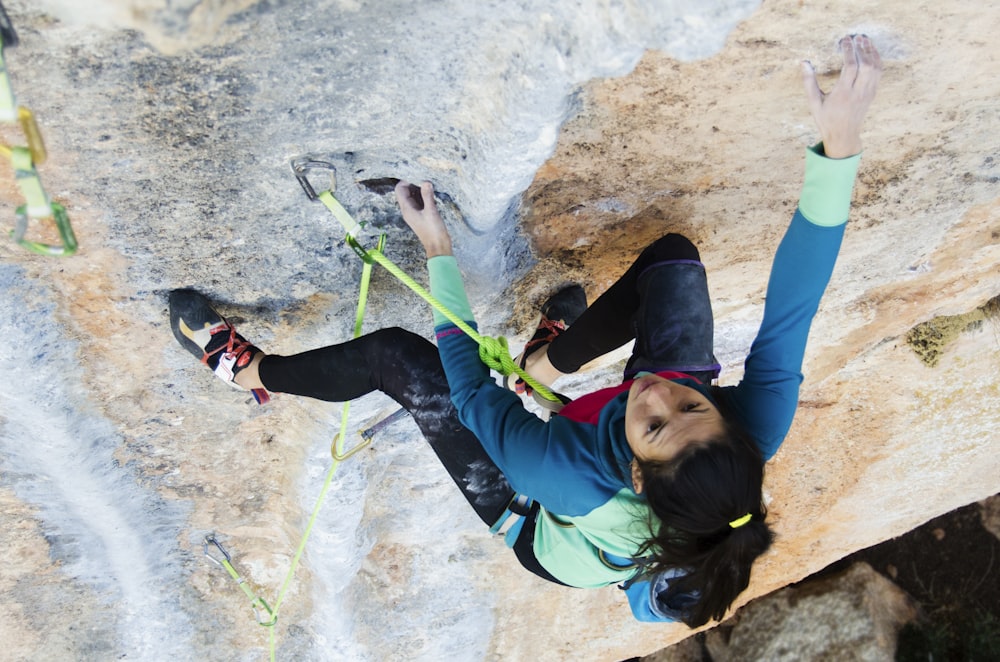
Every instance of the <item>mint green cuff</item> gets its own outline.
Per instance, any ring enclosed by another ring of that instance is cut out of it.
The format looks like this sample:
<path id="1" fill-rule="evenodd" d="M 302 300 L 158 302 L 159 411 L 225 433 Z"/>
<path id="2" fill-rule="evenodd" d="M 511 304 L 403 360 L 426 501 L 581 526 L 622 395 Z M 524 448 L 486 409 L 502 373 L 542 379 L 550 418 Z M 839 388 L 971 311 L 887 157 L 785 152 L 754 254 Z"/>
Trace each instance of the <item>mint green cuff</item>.
<path id="1" fill-rule="evenodd" d="M 430 280 L 430 290 L 432 295 L 463 321 L 473 322 L 474 318 L 467 297 L 458 263 L 454 256 L 448 255 L 442 255 L 430 258 L 427 263 Z M 435 326 L 452 322 L 434 308 L 433 315 Z"/>
<path id="2" fill-rule="evenodd" d="M 805 218 L 814 224 L 821 226 L 836 226 L 845 223 L 848 216 L 854 183 L 860 160 L 861 154 L 841 159 L 829 159 L 822 154 L 822 142 L 806 150 L 806 165 L 804 181 L 799 203 L 799 209 Z"/>

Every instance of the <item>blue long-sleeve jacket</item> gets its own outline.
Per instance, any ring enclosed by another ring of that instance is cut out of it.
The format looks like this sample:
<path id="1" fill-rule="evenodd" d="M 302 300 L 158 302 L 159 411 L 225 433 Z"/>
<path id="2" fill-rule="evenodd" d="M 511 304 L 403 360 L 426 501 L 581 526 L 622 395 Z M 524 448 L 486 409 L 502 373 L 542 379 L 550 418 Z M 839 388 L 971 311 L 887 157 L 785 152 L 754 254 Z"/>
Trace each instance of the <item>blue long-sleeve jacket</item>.
<path id="1" fill-rule="evenodd" d="M 478 345 L 441 316 L 436 316 L 439 349 L 454 401 L 462 423 L 472 431 L 517 492 L 533 497 L 543 508 L 535 524 L 534 553 L 540 564 L 559 580 L 571 586 L 595 587 L 628 581 L 638 572 L 631 560 L 648 536 L 652 518 L 644 499 L 633 491 L 628 466 L 634 456 L 625 438 L 624 421 L 627 391 L 613 398 L 601 410 L 597 424 L 581 423 L 557 416 L 546 422 L 525 410 L 518 396 L 498 386 L 478 357 Z M 727 404 L 759 446 L 765 458 L 773 456 L 790 428 L 797 404 L 803 356 L 810 325 L 831 274 L 841 244 L 858 157 L 835 161 L 822 157 L 814 147 L 807 156 L 806 180 L 799 206 L 776 253 L 768 285 L 763 322 L 746 361 L 744 379 L 736 386 L 723 388 Z M 465 320 L 474 323 L 453 257 L 437 257 L 429 261 L 432 292 Z M 657 600 L 665 577 L 631 583 L 626 592 L 635 617 L 643 621 L 674 620 L 676 614 Z"/>

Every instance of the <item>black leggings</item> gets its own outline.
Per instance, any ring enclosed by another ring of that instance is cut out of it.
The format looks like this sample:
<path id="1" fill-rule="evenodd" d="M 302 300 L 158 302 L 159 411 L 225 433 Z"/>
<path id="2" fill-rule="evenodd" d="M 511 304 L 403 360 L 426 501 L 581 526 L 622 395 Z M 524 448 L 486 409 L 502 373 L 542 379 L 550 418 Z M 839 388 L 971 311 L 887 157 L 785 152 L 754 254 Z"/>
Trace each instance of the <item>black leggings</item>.
<path id="1" fill-rule="evenodd" d="M 386 328 L 350 341 L 289 356 L 267 355 L 259 365 L 260 379 L 267 390 L 338 402 L 351 400 L 378 389 L 409 411 L 433 451 L 482 521 L 491 527 L 502 516 L 515 494 L 502 472 L 491 460 L 476 437 L 459 422 L 436 346 L 425 339 L 401 328 Z M 695 368 L 713 370 L 711 314 L 703 269 L 698 261 L 698 250 L 684 237 L 671 233 L 646 248 L 629 270 L 550 346 L 549 356 L 554 366 L 567 373 L 576 371 L 583 364 L 636 338 L 636 349 L 625 371 Z M 525 523 L 514 550 L 518 558 L 529 572 L 561 584 L 539 565 L 531 552 L 536 507 Z"/>
<path id="2" fill-rule="evenodd" d="M 410 413 L 427 441 L 481 519 L 490 526 L 501 516 L 514 493 L 505 477 L 487 455 L 476 437 L 459 422 L 457 411 L 451 401 L 447 382 L 437 349 L 431 342 L 409 331 L 395 327 L 376 331 L 342 344 L 329 346 L 290 356 L 267 355 L 259 365 L 260 378 L 267 390 L 305 396 L 332 402 L 341 402 L 354 399 L 376 390 L 385 393 Z"/>
<path id="3" fill-rule="evenodd" d="M 576 322 L 550 344 L 547 355 L 554 368 L 566 374 L 574 373 L 584 364 L 635 339 L 636 344 L 625 370 L 624 379 L 630 379 L 639 371 L 655 372 L 670 370 L 691 374 L 707 384 L 718 375 L 719 367 L 713 355 L 713 321 L 705 274 L 697 248 L 686 238 L 678 234 L 668 234 L 647 247 L 626 272 L 585 311 Z"/>
<path id="4" fill-rule="evenodd" d="M 290 356 L 267 355 L 259 365 L 260 378 L 266 390 L 305 396 L 332 402 L 348 401 L 377 390 L 392 398 L 410 413 L 433 451 L 482 521 L 491 527 L 501 516 L 516 495 L 506 478 L 489 457 L 477 438 L 459 422 L 457 411 L 451 401 L 447 381 L 437 348 L 427 340 L 409 331 L 396 327 L 379 330 L 342 344 L 329 346 Z M 558 583 L 537 561 L 531 551 L 535 508 L 524 525 L 514 550 L 518 559 L 525 568 L 544 579 Z"/>

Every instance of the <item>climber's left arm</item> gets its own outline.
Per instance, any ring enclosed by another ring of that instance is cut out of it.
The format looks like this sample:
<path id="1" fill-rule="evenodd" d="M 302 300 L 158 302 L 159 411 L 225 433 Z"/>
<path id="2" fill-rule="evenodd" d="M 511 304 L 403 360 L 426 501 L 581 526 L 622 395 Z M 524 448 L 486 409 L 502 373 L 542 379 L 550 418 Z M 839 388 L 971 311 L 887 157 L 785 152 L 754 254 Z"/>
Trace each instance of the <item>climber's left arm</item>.
<path id="1" fill-rule="evenodd" d="M 807 150 L 805 179 L 798 208 L 775 256 L 768 285 L 763 322 L 746 361 L 744 378 L 740 386 L 722 389 L 731 409 L 758 443 L 766 459 L 774 454 L 790 427 L 797 404 L 799 386 L 802 380 L 801 365 L 810 326 L 835 264 L 848 215 L 853 187 L 860 157 L 863 119 L 875 95 L 881 71 L 880 55 L 866 35 L 844 37 L 840 43 L 844 56 L 844 65 L 837 83 L 828 94 L 820 90 L 811 63 L 803 62 L 803 78 L 811 112 L 820 130 L 822 142 Z"/>

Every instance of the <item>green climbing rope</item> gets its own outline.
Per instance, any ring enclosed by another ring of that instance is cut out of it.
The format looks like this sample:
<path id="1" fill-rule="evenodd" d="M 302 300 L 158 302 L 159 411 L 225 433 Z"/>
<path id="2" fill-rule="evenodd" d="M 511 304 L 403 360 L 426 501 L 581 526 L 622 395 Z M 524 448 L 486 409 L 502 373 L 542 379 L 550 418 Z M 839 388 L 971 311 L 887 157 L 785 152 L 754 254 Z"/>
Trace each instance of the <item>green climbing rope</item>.
<path id="1" fill-rule="evenodd" d="M 310 199 L 320 199 L 344 228 L 347 243 L 363 259 L 364 263 L 353 337 L 360 337 L 369 287 L 372 264 L 379 264 L 458 327 L 478 344 L 480 359 L 490 368 L 504 375 L 517 374 L 542 398 L 550 402 L 561 402 L 560 398 L 518 366 L 510 354 L 506 338 L 483 336 L 443 304 L 383 254 L 385 235 L 381 233 L 375 249 L 364 249 L 356 237 L 363 228 L 329 191 L 316 195 L 304 176 L 310 168 L 329 166 L 325 163 L 309 160 L 297 165 L 293 164 L 293 170 Z M 257 596 L 234 568 L 228 553 L 212 534 L 205 542 L 205 554 L 214 562 L 224 567 L 250 599 L 259 624 L 268 628 L 270 661 L 275 662 L 277 645 L 275 631 L 280 608 L 289 589 L 335 474 L 341 463 L 369 444 L 372 437 L 362 434 L 362 442 L 345 452 L 343 448 L 350 402 L 344 404 L 340 431 L 335 437 L 331 448 L 332 462 L 273 607 Z M 223 557 L 217 559 L 208 552 L 212 544 Z"/>
<path id="2" fill-rule="evenodd" d="M 334 197 L 331 191 L 324 191 L 317 196 L 332 213 L 345 230 L 347 243 L 366 261 L 373 261 L 379 264 L 475 341 L 479 346 L 479 356 L 485 365 L 505 376 L 516 373 L 530 388 L 542 398 L 551 402 L 561 402 L 561 399 L 546 386 L 532 377 L 514 361 L 511 356 L 506 338 L 483 336 L 448 308 L 387 257 L 379 249 L 365 250 L 355 238 L 362 227 Z"/>
<path id="3" fill-rule="evenodd" d="M 346 430 L 350 405 L 349 401 L 344 403 L 340 431 L 335 437 L 331 447 L 332 462 L 275 601 L 273 607 L 256 595 L 232 565 L 230 556 L 213 534 L 205 539 L 205 556 L 225 569 L 249 598 L 258 623 L 268 629 L 269 662 L 275 662 L 277 645 L 275 629 L 278 621 L 279 610 L 290 587 L 335 474 L 341 463 L 355 454 L 371 442 L 371 437 L 362 436 L 362 442 L 345 452 L 342 447 Z M 367 260 L 363 268 L 354 328 L 354 338 L 361 335 L 373 263 Z M 384 247 L 385 234 L 378 239 L 378 251 Z M 221 557 L 217 559 L 210 550 L 213 546 Z"/>
<path id="4" fill-rule="evenodd" d="M 334 439 L 331 450 L 332 455 L 335 460 L 342 461 L 347 459 L 371 443 L 372 437 L 361 436 L 361 441 L 346 451 L 342 450 L 345 442 L 350 401 L 346 401 L 343 406 L 340 432 Z M 365 261 L 363 267 L 353 336 L 355 339 L 361 336 L 364 315 L 371 276 L 372 262 Z M 386 236 L 383 232 L 378 239 L 377 251 L 381 251 L 384 247 Z"/>
<path id="5" fill-rule="evenodd" d="M 347 428 L 350 401 L 346 401 L 343 407 L 340 432 L 336 435 L 331 447 L 332 463 L 289 568 L 271 613 L 274 617 L 270 623 L 261 623 L 269 628 L 270 660 L 274 662 L 276 645 L 274 629 L 279 611 L 305 549 L 320 510 L 337 469 L 343 461 L 349 458 L 371 443 L 371 438 L 362 438 L 361 442 L 345 452 L 343 446 Z M 361 336 L 363 321 L 368 295 L 372 266 L 370 262 L 365 262 L 362 272 L 353 336 L 357 338 Z M 381 250 L 385 243 L 385 234 L 379 236 L 377 248 Z"/>

